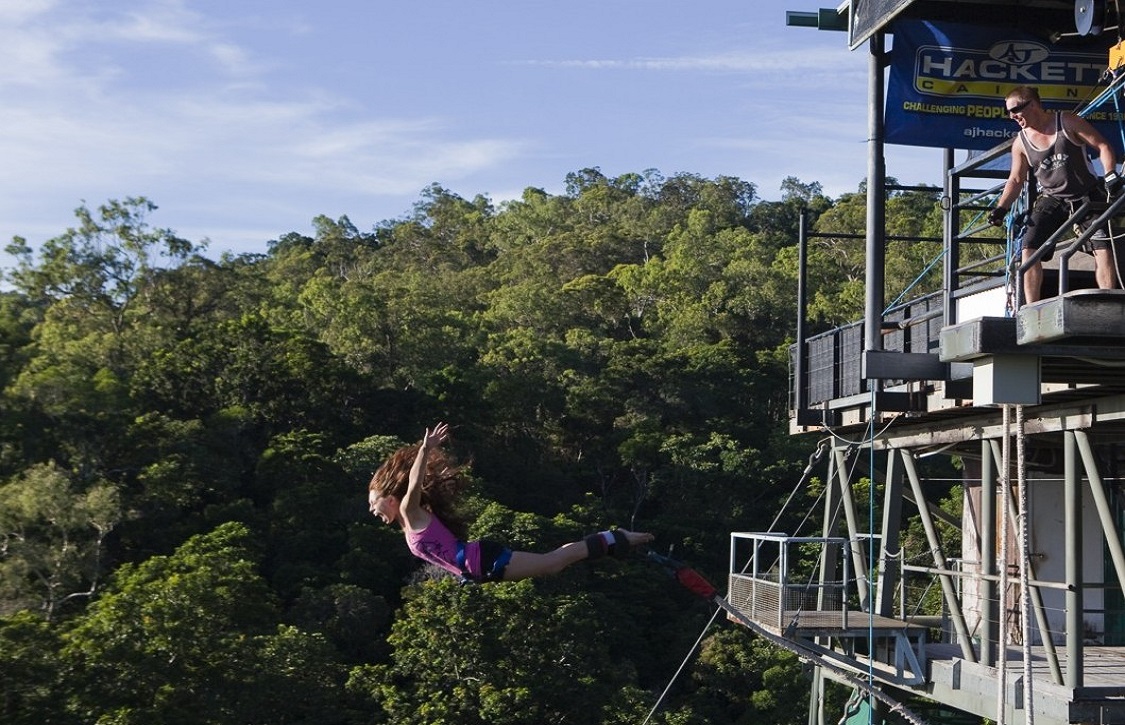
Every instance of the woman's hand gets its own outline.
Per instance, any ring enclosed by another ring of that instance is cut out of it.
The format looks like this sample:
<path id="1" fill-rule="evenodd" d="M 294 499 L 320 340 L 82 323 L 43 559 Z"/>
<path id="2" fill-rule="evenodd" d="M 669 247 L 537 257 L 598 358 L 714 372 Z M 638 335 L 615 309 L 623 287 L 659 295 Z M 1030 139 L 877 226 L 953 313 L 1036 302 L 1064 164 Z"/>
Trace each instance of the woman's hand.
<path id="1" fill-rule="evenodd" d="M 448 439 L 449 429 L 447 423 L 439 422 L 431 429 L 426 430 L 423 440 L 423 448 L 427 450 L 440 446 Z"/>

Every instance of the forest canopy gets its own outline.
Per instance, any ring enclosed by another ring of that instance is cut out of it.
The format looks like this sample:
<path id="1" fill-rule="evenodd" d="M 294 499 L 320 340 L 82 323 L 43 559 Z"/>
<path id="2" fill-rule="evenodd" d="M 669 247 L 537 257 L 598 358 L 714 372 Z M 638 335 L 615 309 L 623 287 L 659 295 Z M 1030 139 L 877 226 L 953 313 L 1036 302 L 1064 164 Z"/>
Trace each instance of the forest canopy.
<path id="1" fill-rule="evenodd" d="M 811 325 L 824 329 L 862 316 L 864 192 L 827 198 L 818 184 L 786 179 L 779 201 L 764 201 L 749 180 L 647 171 L 610 178 L 590 167 L 567 175 L 562 195 L 531 188 L 511 202 L 462 197 L 436 184 L 424 190 L 410 215 L 360 229 L 347 218 L 314 218 L 312 236 L 291 232 L 271 241 L 265 254 L 206 256 L 206 247 L 158 226 L 157 204 L 140 196 L 77 209 L 75 225 L 39 245 L 13 238 L 0 301 L 0 717 L 3 723 L 637 723 L 644 718 L 712 612 L 640 560 L 574 567 L 551 579 L 466 588 L 412 559 L 399 532 L 366 513 L 366 483 L 384 456 L 440 419 L 453 425 L 452 448 L 471 462 L 474 483 L 463 505 L 472 534 L 540 551 L 614 524 L 655 532 L 657 549 L 687 560 L 718 583 L 726 574 L 729 531 L 770 528 L 797 533 L 812 497 L 774 522 L 810 454 L 810 441 L 788 436 L 789 352 L 796 320 L 797 230 L 802 213 L 817 233 L 809 249 Z M 798 662 L 733 626 L 716 626 L 653 723 L 789 723 L 805 721 L 807 685 Z M 940 236 L 939 189 L 889 193 L 888 225 L 904 236 Z M 934 289 L 935 279 L 914 279 L 941 250 L 939 242 L 890 243 L 889 298 L 908 285 Z"/>

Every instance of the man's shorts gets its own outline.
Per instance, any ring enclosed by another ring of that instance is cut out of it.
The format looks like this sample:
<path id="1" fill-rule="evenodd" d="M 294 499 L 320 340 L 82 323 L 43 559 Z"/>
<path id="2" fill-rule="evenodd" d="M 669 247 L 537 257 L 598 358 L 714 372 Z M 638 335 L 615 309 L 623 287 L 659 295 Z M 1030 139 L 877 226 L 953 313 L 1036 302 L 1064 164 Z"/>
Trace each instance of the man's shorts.
<path id="1" fill-rule="evenodd" d="M 1041 195 L 1035 200 L 1024 232 L 1021 238 L 1022 249 L 1035 250 L 1042 246 L 1066 221 L 1084 200 L 1067 201 L 1048 195 Z M 1094 233 L 1088 243 L 1095 250 L 1109 248 L 1109 238 L 1103 228 Z M 1042 257 L 1043 261 L 1051 259 L 1054 253 L 1053 247 Z M 1084 224 L 1079 224 L 1083 230 L 1087 228 L 1091 220 L 1087 219 Z"/>

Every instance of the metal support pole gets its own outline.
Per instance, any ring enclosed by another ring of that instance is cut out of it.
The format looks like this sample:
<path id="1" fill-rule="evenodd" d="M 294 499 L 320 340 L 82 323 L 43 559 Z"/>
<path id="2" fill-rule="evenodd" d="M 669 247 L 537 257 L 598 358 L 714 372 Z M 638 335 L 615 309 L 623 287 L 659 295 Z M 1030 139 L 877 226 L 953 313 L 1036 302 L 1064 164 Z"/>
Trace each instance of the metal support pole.
<path id="1" fill-rule="evenodd" d="M 838 536 L 841 513 L 841 500 L 837 495 L 837 487 L 832 483 L 836 480 L 837 470 L 837 460 L 834 455 L 829 457 L 828 484 L 825 488 L 824 503 L 824 516 L 822 530 L 822 536 L 826 539 Z M 819 577 L 820 589 L 818 595 L 818 603 L 821 611 L 825 610 L 825 600 L 826 584 L 836 576 L 837 567 L 840 563 L 840 555 L 835 546 L 825 545 L 821 554 Z M 838 595 L 844 599 L 847 595 L 842 592 Z"/>
<path id="2" fill-rule="evenodd" d="M 997 481 L 992 446 L 989 440 L 982 440 L 981 451 L 981 488 L 980 525 L 981 597 L 983 601 L 982 611 L 980 656 L 982 664 L 992 667 L 996 662 L 996 648 L 998 644 L 999 618 L 997 595 L 997 583 L 989 577 L 997 573 L 996 558 L 997 521 L 996 516 Z"/>
<path id="3" fill-rule="evenodd" d="M 806 376 L 808 357 L 808 347 L 806 342 L 807 292 L 807 251 L 808 243 L 807 232 L 808 210 L 802 207 L 799 217 L 797 298 L 796 342 L 797 348 L 794 369 L 794 409 L 799 419 L 808 408 L 809 391 Z"/>
<path id="4" fill-rule="evenodd" d="M 808 725 L 825 725 L 825 717 L 824 698 L 825 692 L 823 670 L 818 666 L 814 666 L 811 680 L 808 719 Z"/>
<path id="5" fill-rule="evenodd" d="M 1075 437 L 1073 431 L 1064 431 L 1064 493 L 1065 579 L 1067 587 L 1065 597 L 1067 667 L 1065 675 L 1065 685 L 1070 688 L 1082 687 L 1084 677 L 1082 639 L 1084 631 L 1083 614 L 1084 603 L 1082 549 L 1083 536 L 1082 523 L 1082 495 L 1078 476 Z"/>
<path id="6" fill-rule="evenodd" d="M 869 81 L 868 150 L 866 224 L 866 244 L 865 351 L 878 351 L 883 349 L 881 328 L 885 303 L 885 181 L 884 90 L 885 34 L 879 31 L 870 38 Z"/>
<path id="7" fill-rule="evenodd" d="M 822 535 L 825 539 L 835 537 L 838 533 L 841 514 L 840 500 L 836 494 L 836 486 L 832 484 L 836 479 L 837 458 L 833 455 L 828 457 L 828 484 L 825 488 Z M 813 669 L 809 708 L 808 725 L 826 725 L 824 674 L 820 666 L 816 665 Z M 819 572 L 818 610 L 825 611 L 825 603 L 826 583 L 834 576 L 839 562 L 839 554 L 834 546 L 825 545 L 821 553 Z M 821 645 L 828 645 L 827 638 L 818 636 L 815 641 Z M 846 592 L 841 592 L 840 597 L 846 597 Z"/>
<path id="8" fill-rule="evenodd" d="M 900 537 L 903 479 L 901 463 L 895 464 L 901 452 L 891 447 L 888 451 L 888 462 L 884 494 L 883 513 L 880 541 L 880 553 L 878 563 L 877 602 L 875 611 L 878 615 L 893 617 L 893 603 L 896 587 L 902 573 L 896 565 L 900 551 Z"/>
<path id="9" fill-rule="evenodd" d="M 957 323 L 955 303 L 955 294 L 961 283 L 956 273 L 960 266 L 959 255 L 959 246 L 956 241 L 960 234 L 960 211 L 958 203 L 960 194 L 960 179 L 951 173 L 954 163 L 954 150 L 946 148 L 943 155 L 944 167 L 943 215 L 944 219 L 943 230 L 943 244 L 944 248 L 943 269 L 944 273 L 943 300 L 944 326 L 948 327 Z"/>
<path id="10" fill-rule="evenodd" d="M 848 529 L 848 538 L 850 545 L 858 595 L 862 611 L 870 612 L 871 598 L 867 575 L 868 569 L 865 555 L 860 538 L 861 533 L 858 521 L 858 515 L 851 486 L 850 476 L 847 471 L 845 453 L 846 449 L 834 449 L 833 453 L 836 458 L 837 480 Z"/>
<path id="11" fill-rule="evenodd" d="M 1125 590 L 1125 552 L 1122 547 L 1120 533 L 1117 529 L 1096 461 L 1086 431 L 1076 430 L 1074 436 L 1084 464 L 1086 473 L 1105 537 L 1106 545 L 1110 553 L 1118 580 L 1118 584 Z"/>
<path id="12" fill-rule="evenodd" d="M 950 613 L 950 617 L 957 634 L 963 657 L 967 661 L 976 663 L 977 659 L 952 577 L 947 574 L 940 574 L 938 578 L 941 585 L 944 599 Z M 947 571 L 946 562 L 932 517 L 924 506 L 919 506 L 919 513 L 936 568 Z M 917 472 L 912 455 L 904 451 L 901 457 L 917 501 L 925 500 L 922 484 Z"/>

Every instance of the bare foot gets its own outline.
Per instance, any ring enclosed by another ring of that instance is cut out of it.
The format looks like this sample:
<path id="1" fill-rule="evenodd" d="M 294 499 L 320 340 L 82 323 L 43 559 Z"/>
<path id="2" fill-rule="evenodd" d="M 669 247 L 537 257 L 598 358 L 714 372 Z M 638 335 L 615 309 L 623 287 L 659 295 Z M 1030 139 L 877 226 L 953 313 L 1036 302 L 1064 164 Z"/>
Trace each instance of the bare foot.
<path id="1" fill-rule="evenodd" d="M 634 532 L 623 529 L 619 529 L 625 536 L 630 546 L 633 547 L 649 543 L 655 539 L 654 535 L 646 532 Z"/>

